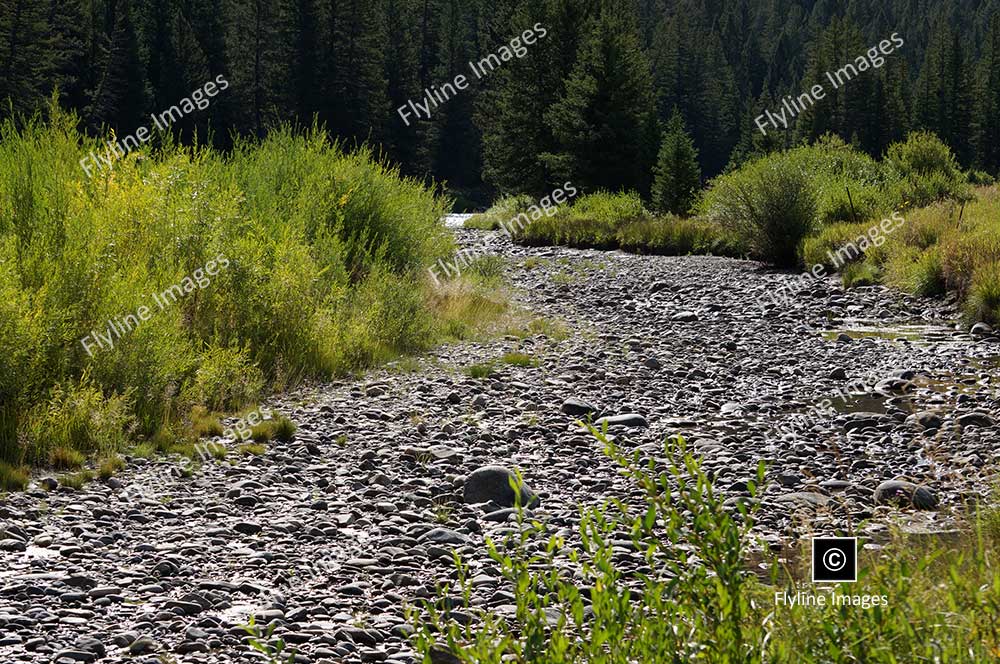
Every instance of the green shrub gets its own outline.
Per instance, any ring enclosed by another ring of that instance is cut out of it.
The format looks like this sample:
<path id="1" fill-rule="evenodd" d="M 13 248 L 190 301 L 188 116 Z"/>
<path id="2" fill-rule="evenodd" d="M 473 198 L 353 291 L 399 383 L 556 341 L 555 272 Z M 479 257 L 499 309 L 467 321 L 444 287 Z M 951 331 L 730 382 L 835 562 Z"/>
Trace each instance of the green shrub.
<path id="1" fill-rule="evenodd" d="M 50 391 L 48 399 L 26 413 L 20 435 L 23 442 L 20 461 L 36 464 L 47 462 L 57 449 L 61 460 L 72 454 L 108 454 L 124 447 L 129 437 L 133 420 L 129 412 L 130 401 L 122 396 L 105 397 L 96 386 L 85 379 L 79 383 L 57 385 Z"/>
<path id="2" fill-rule="evenodd" d="M 17 118 L 0 123 L 0 458 L 18 465 L 24 458 L 43 463 L 53 445 L 43 436 L 57 430 L 102 429 L 60 402 L 56 391 L 87 382 L 90 403 L 120 404 L 140 435 L 151 436 L 198 404 L 214 410 L 237 408 L 256 399 L 262 391 L 284 388 L 304 379 L 350 373 L 405 352 L 428 348 L 448 326 L 474 328 L 478 322 L 456 317 L 498 311 L 486 307 L 452 306 L 444 323 L 432 307 L 441 301 L 425 284 L 426 267 L 452 255 L 455 242 L 440 220 L 450 202 L 362 149 L 348 155 L 322 131 L 295 132 L 277 127 L 264 141 L 240 140 L 229 154 L 167 145 L 160 150 L 142 149 L 88 179 L 78 165 L 82 155 L 101 149 L 100 140 L 77 133 L 77 118 L 52 110 L 48 124 Z M 153 314 L 113 340 L 113 347 L 95 341 L 114 322 L 133 315 L 148 306 Z M 184 294 L 162 308 L 152 296 L 186 283 Z M 119 439 L 103 429 L 101 446 Z M 72 436 L 91 447 L 93 435 Z M 55 410 L 75 422 L 59 424 Z"/>
<path id="3" fill-rule="evenodd" d="M 411 612 L 418 651 L 426 656 L 439 646 L 458 654 L 460 662 L 495 663 L 514 661 L 546 663 L 695 661 L 711 647 L 711 661 L 747 662 L 760 661 L 754 640 L 763 628 L 752 624 L 762 616 L 748 593 L 751 579 L 743 567 L 743 554 L 752 524 L 743 510 L 730 513 L 693 456 L 685 450 L 681 441 L 666 448 L 670 459 L 667 471 L 659 475 L 620 452 L 600 434 L 594 432 L 646 500 L 646 507 L 635 514 L 622 503 L 584 510 L 579 528 L 580 544 L 575 546 L 569 558 L 579 569 L 577 575 L 556 565 L 556 554 L 568 546 L 561 536 L 547 534 L 543 525 L 519 514 L 518 531 L 498 543 L 488 540 L 488 554 L 515 595 L 516 613 L 513 626 L 490 614 L 466 628 L 451 620 L 449 610 L 440 608 L 456 601 L 445 595 L 437 605 L 426 606 L 426 616 Z M 617 568 L 616 542 L 625 540 L 645 557 L 645 571 L 639 570 L 632 580 Z M 466 566 L 459 566 L 459 585 L 468 601 Z"/>
<path id="4" fill-rule="evenodd" d="M 966 307 L 968 315 L 972 320 L 985 322 L 992 325 L 1000 325 L 1000 262 L 994 262 L 979 267 L 975 272 Z"/>
<path id="5" fill-rule="evenodd" d="M 890 145 L 886 153 L 885 164 L 894 181 L 891 196 L 906 207 L 922 207 L 943 199 L 969 200 L 970 196 L 967 177 L 961 170 L 950 148 L 932 132 L 912 132 L 904 142 L 898 142 Z"/>
<path id="6" fill-rule="evenodd" d="M 815 227 L 817 211 L 817 196 L 811 174 L 802 169 L 795 159 L 787 153 L 767 157 L 745 166 L 735 173 L 717 179 L 708 200 L 708 214 L 711 219 L 736 233 L 750 248 L 756 258 L 785 267 L 792 267 L 799 263 L 799 248 L 803 240 Z"/>
<path id="7" fill-rule="evenodd" d="M 829 592 L 805 581 L 810 551 L 801 551 L 802 565 L 750 550 L 754 511 L 752 497 L 729 504 L 682 441 L 667 444 L 666 461 L 639 463 L 639 452 L 627 457 L 598 433 L 597 436 L 633 486 L 640 505 L 617 502 L 582 509 L 576 533 L 550 533 L 546 525 L 519 510 L 517 523 L 500 542 L 487 538 L 487 552 L 515 606 L 511 614 L 498 615 L 471 603 L 471 569 L 458 558 L 458 582 L 442 586 L 437 599 L 409 612 L 417 652 L 427 661 L 456 661 L 466 664 L 521 662 L 528 664 L 631 664 L 635 662 L 794 663 L 820 664 L 993 661 L 1000 642 L 995 617 L 1000 609 L 1000 569 L 996 562 L 996 542 L 980 524 L 970 536 L 949 540 L 898 536 L 871 552 L 862 548 L 858 583 L 831 584 Z M 885 597 L 885 606 L 834 605 L 828 598 L 833 595 Z M 828 595 L 826 605 L 778 603 L 776 595 L 796 597 L 798 593 Z M 644 565 L 620 565 L 623 551 L 640 552 Z M 751 497 L 764 478 L 763 467 L 749 485 Z M 759 579 L 754 572 L 770 564 L 770 579 Z"/>
<path id="8" fill-rule="evenodd" d="M 258 400 L 264 385 L 264 379 L 259 369 L 252 364 L 248 350 L 213 347 L 204 351 L 199 359 L 199 365 L 190 384 L 186 397 L 191 403 L 199 405 L 213 411 L 234 411 Z"/>

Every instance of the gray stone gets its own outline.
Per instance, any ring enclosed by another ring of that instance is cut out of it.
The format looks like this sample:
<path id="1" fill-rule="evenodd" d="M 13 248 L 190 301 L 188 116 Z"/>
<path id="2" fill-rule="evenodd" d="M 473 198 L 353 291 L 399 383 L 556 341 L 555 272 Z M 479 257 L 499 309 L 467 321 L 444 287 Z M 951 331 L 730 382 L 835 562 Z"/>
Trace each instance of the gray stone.
<path id="1" fill-rule="evenodd" d="M 938 498 L 929 488 L 906 481 L 896 480 L 890 480 L 880 484 L 874 491 L 874 503 L 881 505 L 893 505 L 901 507 L 912 507 L 923 510 L 934 510 L 938 505 Z"/>
<path id="2" fill-rule="evenodd" d="M 466 504 L 491 502 L 502 507 L 514 507 L 517 494 L 512 486 L 518 486 L 517 476 L 506 467 L 495 465 L 480 467 L 472 472 L 465 480 L 463 499 Z M 532 506 L 538 504 L 539 498 L 526 483 L 521 482 L 519 488 L 521 505 Z"/>

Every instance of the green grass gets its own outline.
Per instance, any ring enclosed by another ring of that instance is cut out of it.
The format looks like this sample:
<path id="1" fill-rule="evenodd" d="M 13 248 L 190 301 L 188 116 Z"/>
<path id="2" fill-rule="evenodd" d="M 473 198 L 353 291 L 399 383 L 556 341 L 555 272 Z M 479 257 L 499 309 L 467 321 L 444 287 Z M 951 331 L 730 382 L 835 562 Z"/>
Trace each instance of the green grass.
<path id="1" fill-rule="evenodd" d="M 274 440 L 287 443 L 291 441 L 296 430 L 295 424 L 288 418 L 284 416 L 277 416 L 252 427 L 251 431 L 250 438 L 257 443 L 264 443 Z"/>
<path id="2" fill-rule="evenodd" d="M 85 485 L 93 480 L 96 477 L 92 471 L 79 471 L 81 472 L 61 475 L 57 478 L 60 485 L 69 487 L 78 490 L 82 489 Z"/>
<path id="3" fill-rule="evenodd" d="M 522 367 L 536 367 L 541 365 L 541 361 L 536 357 L 520 352 L 509 352 L 502 356 L 501 361 L 505 364 Z"/>
<path id="4" fill-rule="evenodd" d="M 0 491 L 12 492 L 15 491 L 23 491 L 29 482 L 30 476 L 26 468 L 15 467 L 0 461 Z"/>
<path id="5" fill-rule="evenodd" d="M 491 362 L 481 363 L 466 366 L 462 368 L 462 373 L 472 378 L 481 380 L 489 377 L 495 370 L 495 364 Z"/>
<path id="6" fill-rule="evenodd" d="M 786 605 L 777 603 L 775 593 L 828 594 L 817 585 L 803 581 L 808 551 L 786 564 L 775 555 L 753 553 L 754 507 L 728 507 L 699 460 L 678 440 L 666 443 L 666 464 L 640 463 L 640 453 L 626 454 L 597 431 L 593 432 L 632 487 L 640 503 L 628 505 L 615 501 L 584 508 L 575 533 L 554 532 L 520 512 L 516 528 L 498 540 L 487 539 L 488 557 L 512 592 L 515 611 L 501 617 L 470 603 L 472 569 L 459 559 L 456 583 L 442 586 L 438 598 L 408 611 L 419 656 L 430 658 L 433 651 L 448 651 L 465 664 L 495 664 L 512 661 L 534 664 L 630 664 L 634 662 L 787 663 L 821 664 L 994 661 L 1000 648 L 1000 631 L 995 618 L 1000 609 L 999 516 L 989 509 L 981 518 L 970 512 L 971 530 L 966 536 L 919 541 L 899 536 L 874 553 L 863 552 L 858 583 L 829 584 L 835 594 L 885 597 L 886 607 Z M 621 567 L 621 553 L 630 548 L 644 559 L 639 569 Z M 761 579 L 753 571 L 763 557 L 772 572 Z M 752 496 L 765 477 L 763 464 L 749 488 Z"/>
<path id="7" fill-rule="evenodd" d="M 995 185 L 974 189 L 972 200 L 963 202 L 948 200 L 907 211 L 903 222 L 892 232 L 884 235 L 884 243 L 869 248 L 842 269 L 844 285 L 864 285 L 882 283 L 916 295 L 934 298 L 953 291 L 962 302 L 969 322 L 980 320 L 1000 325 L 1000 315 L 996 264 L 1000 263 L 1000 193 Z M 803 243 L 803 260 L 807 266 L 821 263 L 831 268 L 830 254 L 842 249 L 846 256 L 848 246 L 871 229 L 875 222 L 854 224 L 834 224 L 826 227 Z"/>
<path id="8" fill-rule="evenodd" d="M 49 459 L 49 465 L 53 468 L 59 470 L 74 470 L 82 467 L 86 461 L 85 455 L 74 449 L 66 447 L 57 447 L 52 450 Z"/>
<path id="9" fill-rule="evenodd" d="M 263 456 L 267 450 L 266 446 L 262 444 L 250 443 L 246 443 L 238 446 L 237 451 L 244 456 Z"/>
<path id="10" fill-rule="evenodd" d="M 103 459 L 98 463 L 98 476 L 103 480 L 109 479 L 122 470 L 125 466 L 124 462 L 119 456 L 115 455 L 115 456 Z"/>
<path id="11" fill-rule="evenodd" d="M 506 196 L 499 199 L 485 212 L 474 215 L 464 222 L 464 228 L 484 230 L 499 230 L 502 224 L 507 224 L 519 214 L 526 211 L 535 203 L 531 196 L 523 195 Z"/>
<path id="12" fill-rule="evenodd" d="M 521 227 L 515 226 L 514 240 L 528 246 L 561 245 L 580 248 L 619 249 L 635 253 L 671 255 L 684 255 L 693 253 L 737 256 L 745 253 L 734 235 L 724 230 L 718 225 L 702 219 L 686 219 L 670 215 L 656 216 L 646 210 L 638 194 L 598 192 L 580 197 L 573 204 L 561 206 L 552 216 L 543 216 Z M 526 269 L 537 267 L 542 261 L 529 259 L 524 262 Z"/>
<path id="13" fill-rule="evenodd" d="M 191 430 L 193 435 L 197 438 L 221 437 L 224 433 L 224 428 L 219 419 L 218 415 L 208 413 L 203 407 L 199 406 L 192 411 L 191 420 Z"/>
<path id="14" fill-rule="evenodd" d="M 457 281 L 437 290 L 427 278 L 426 267 L 454 255 L 453 239 L 440 220 L 451 201 L 379 160 L 366 148 L 348 153 L 321 131 L 274 130 L 261 142 L 240 140 L 231 153 L 173 146 L 136 151 L 90 179 L 77 163 L 101 141 L 77 134 L 76 119 L 56 112 L 46 124 L 33 120 L 5 121 L 0 128 L 0 457 L 12 466 L 45 464 L 53 448 L 66 447 L 100 459 L 178 423 L 196 407 L 219 414 L 237 411 L 271 391 L 285 389 L 307 379 L 346 375 L 456 337 L 468 337 L 507 309 L 505 298 L 491 294 L 488 286 Z M 134 320 L 111 348 L 95 346 L 93 331 L 107 334 L 109 320 L 121 321 L 130 314 Z M 185 292 L 161 309 L 151 297 L 176 285 Z M 215 421 L 194 423 L 198 436 L 217 435 Z"/>

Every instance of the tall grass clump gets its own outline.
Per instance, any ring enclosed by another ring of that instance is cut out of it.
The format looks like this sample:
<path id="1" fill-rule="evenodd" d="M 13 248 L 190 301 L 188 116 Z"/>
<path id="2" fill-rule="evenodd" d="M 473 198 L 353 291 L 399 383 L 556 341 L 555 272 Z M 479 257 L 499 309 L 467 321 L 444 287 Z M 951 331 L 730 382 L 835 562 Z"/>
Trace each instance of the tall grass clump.
<path id="1" fill-rule="evenodd" d="M 798 266 L 800 244 L 815 228 L 818 209 L 817 194 L 811 175 L 795 157 L 795 153 L 783 153 L 763 158 L 716 180 L 705 205 L 709 218 L 737 234 L 750 248 L 756 258 L 784 267 Z"/>
<path id="2" fill-rule="evenodd" d="M 488 553 L 512 597 L 513 611 L 497 614 L 472 604 L 469 569 L 459 558 L 457 581 L 441 588 L 438 599 L 410 609 L 409 618 L 415 629 L 414 643 L 424 662 L 559 664 L 630 664 L 634 662 L 787 663 L 820 664 L 993 661 L 1000 643 L 1000 628 L 994 619 L 1000 609 L 1000 570 L 996 562 L 995 517 L 975 518 L 972 533 L 957 539 L 916 541 L 899 535 L 870 555 L 863 551 L 858 583 L 818 585 L 803 581 L 809 570 L 752 551 L 755 503 L 753 497 L 727 502 L 683 441 L 668 442 L 664 461 L 641 463 L 638 454 L 628 456 L 595 432 L 635 488 L 636 503 L 615 502 L 582 509 L 580 522 L 574 533 L 550 534 L 545 525 L 520 510 L 515 531 L 499 542 L 487 539 Z M 778 601 L 777 595 L 795 596 L 799 592 L 827 596 L 825 606 Z M 878 597 L 879 605 L 834 604 L 833 595 Z M 621 552 L 628 549 L 642 553 L 643 565 L 623 567 Z M 773 570 L 761 578 L 751 570 L 763 558 Z M 762 467 L 749 485 L 751 497 L 766 475 Z"/>
<path id="3" fill-rule="evenodd" d="M 654 215 L 645 208 L 641 199 L 635 192 L 623 193 L 598 192 L 580 197 L 572 204 L 561 207 L 555 214 L 537 219 L 520 228 L 515 227 L 514 241 L 530 246 L 547 245 L 562 245 L 581 248 L 620 249 L 636 253 L 677 255 L 710 253 L 721 255 L 742 255 L 744 251 L 739 238 L 719 226 L 704 219 L 679 217 L 670 214 Z"/>
<path id="4" fill-rule="evenodd" d="M 571 205 L 564 205 L 553 214 L 540 217 L 523 226 L 517 225 L 513 228 L 515 241 L 529 246 L 548 245 L 561 245 L 573 247 L 609 249 L 617 248 L 617 231 L 624 225 L 650 218 L 650 214 L 645 208 L 639 195 L 634 192 L 612 193 L 603 191 L 581 196 Z"/>
<path id="5" fill-rule="evenodd" d="M 486 211 L 472 216 L 464 222 L 464 227 L 482 230 L 499 230 L 502 225 L 507 225 L 520 214 L 526 213 L 535 202 L 531 196 L 524 194 L 518 195 L 509 195 L 501 197 Z"/>
<path id="6" fill-rule="evenodd" d="M 78 162 L 100 142 L 77 133 L 75 118 L 55 111 L 49 121 L 9 120 L 0 125 L 0 458 L 12 464 L 43 461 L 53 447 L 66 446 L 88 453 L 108 454 L 130 437 L 149 436 L 199 405 L 212 410 L 232 410 L 255 401 L 262 391 L 287 386 L 303 379 L 353 371 L 407 351 L 426 348 L 446 326 L 434 308 L 441 301 L 426 282 L 426 267 L 453 253 L 452 239 L 440 221 L 449 201 L 376 159 L 366 148 L 348 154 L 322 130 L 275 129 L 262 141 L 239 141 L 230 155 L 202 147 L 182 148 L 165 139 L 155 153 L 147 145 L 88 178 Z M 108 335 L 109 321 L 136 319 L 141 306 L 152 313 L 102 347 L 95 342 L 95 332 Z M 453 296 L 452 323 L 467 293 Z M 176 286 L 166 306 L 158 306 L 156 297 Z"/>

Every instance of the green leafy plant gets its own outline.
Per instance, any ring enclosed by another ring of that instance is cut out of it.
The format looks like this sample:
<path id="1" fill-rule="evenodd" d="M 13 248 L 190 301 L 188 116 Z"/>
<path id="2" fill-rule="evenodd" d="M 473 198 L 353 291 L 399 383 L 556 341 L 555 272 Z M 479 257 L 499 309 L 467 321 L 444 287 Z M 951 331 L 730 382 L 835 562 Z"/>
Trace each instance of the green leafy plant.
<path id="1" fill-rule="evenodd" d="M 247 641 L 251 648 L 264 656 L 268 664 L 295 664 L 295 649 L 286 649 L 286 645 L 283 639 L 274 639 L 273 635 L 275 628 L 274 624 L 268 625 L 267 629 L 263 629 L 256 622 L 254 616 L 250 616 L 247 624 L 239 626 L 248 634 Z"/>

